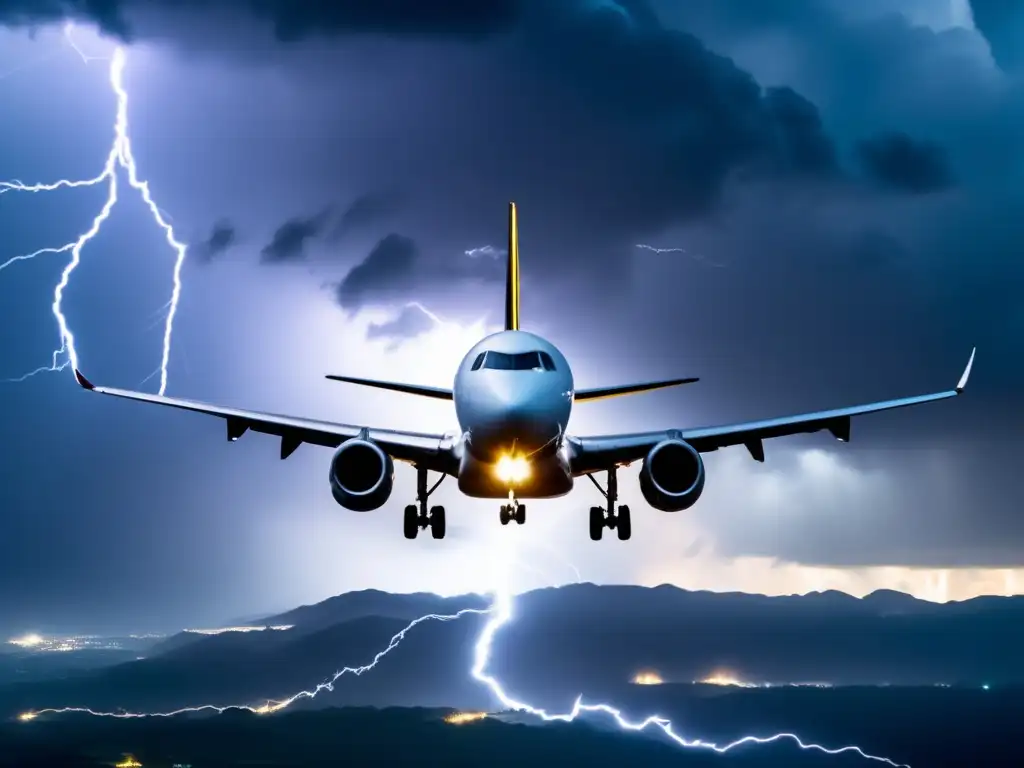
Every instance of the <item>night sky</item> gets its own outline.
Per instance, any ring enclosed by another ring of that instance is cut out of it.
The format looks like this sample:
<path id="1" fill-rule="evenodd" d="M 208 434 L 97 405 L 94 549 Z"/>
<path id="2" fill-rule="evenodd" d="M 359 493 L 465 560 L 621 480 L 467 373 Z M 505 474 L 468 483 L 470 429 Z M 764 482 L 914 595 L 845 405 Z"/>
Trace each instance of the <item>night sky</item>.
<path id="1" fill-rule="evenodd" d="M 690 511 L 667 515 L 645 507 L 632 468 L 622 474 L 623 500 L 633 506 L 633 541 L 589 541 L 585 511 L 601 499 L 586 479 L 565 499 L 532 503 L 527 526 L 500 527 L 496 501 L 462 500 L 449 479 L 434 498 L 448 507 L 449 539 L 404 541 L 399 513 L 414 496 L 414 472 L 400 465 L 391 501 L 371 514 L 336 507 L 326 482 L 330 452 L 306 445 L 284 463 L 272 438 L 250 435 L 229 446 L 220 420 L 87 395 L 66 370 L 0 386 L 0 632 L 171 629 L 275 611 L 356 588 L 475 592 L 495 548 L 515 539 L 524 554 L 523 589 L 573 579 L 572 563 L 585 580 L 780 593 L 837 588 L 859 595 L 884 586 L 939 600 L 1024 589 L 1024 519 L 1019 502 L 1024 268 L 1023 60 L 1012 34 L 1024 26 L 995 0 L 952 1 L 530 0 L 345 2 L 69 3 L 0 0 L 0 178 L 31 182 L 96 176 L 110 147 L 115 107 L 107 61 L 118 41 L 126 41 L 130 128 L 138 168 L 188 250 L 166 394 L 302 416 L 430 432 L 455 426 L 452 405 L 325 381 L 334 373 L 448 386 L 467 347 L 502 323 L 502 253 L 507 201 L 520 205 L 524 328 L 547 336 L 567 353 L 580 388 L 662 377 L 700 376 L 700 383 L 674 391 L 576 406 L 570 431 L 580 434 L 702 425 L 786 414 L 951 388 L 976 344 L 975 374 L 963 399 L 855 420 L 849 446 L 822 434 L 770 441 L 764 466 L 739 447 L 708 454 L 705 497 Z M 99 384 L 154 391 L 175 256 L 136 194 L 122 184 L 120 202 L 72 277 L 64 302 L 86 375 Z M 0 378 L 47 365 L 59 335 L 49 304 L 67 254 L 47 254 L 0 271 Z M 0 260 L 73 240 L 101 209 L 106 191 L 100 187 L 0 196 Z M 63 33 L 63 8 L 102 7 L 102 17 L 76 9 L 70 42 Z"/>

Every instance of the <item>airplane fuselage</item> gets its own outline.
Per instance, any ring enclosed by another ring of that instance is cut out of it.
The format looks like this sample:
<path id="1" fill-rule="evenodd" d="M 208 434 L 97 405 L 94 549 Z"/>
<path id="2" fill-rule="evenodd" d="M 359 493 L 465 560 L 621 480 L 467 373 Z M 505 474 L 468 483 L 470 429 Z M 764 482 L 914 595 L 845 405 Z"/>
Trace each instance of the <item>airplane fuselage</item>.
<path id="1" fill-rule="evenodd" d="M 460 490 L 466 495 L 481 498 L 505 498 L 512 489 L 518 498 L 546 498 L 564 495 L 572 489 L 573 482 L 563 441 L 572 408 L 574 385 L 571 369 L 565 357 L 552 343 L 532 333 L 514 330 L 498 332 L 481 340 L 467 353 L 457 371 L 453 388 L 453 400 L 463 439 L 463 448 L 458 477 Z"/>

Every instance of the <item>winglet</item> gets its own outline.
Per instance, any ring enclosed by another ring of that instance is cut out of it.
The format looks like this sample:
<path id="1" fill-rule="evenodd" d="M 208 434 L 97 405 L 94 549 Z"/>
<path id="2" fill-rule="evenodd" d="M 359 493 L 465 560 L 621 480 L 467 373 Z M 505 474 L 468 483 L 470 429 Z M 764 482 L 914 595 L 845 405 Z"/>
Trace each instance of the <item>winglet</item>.
<path id="1" fill-rule="evenodd" d="M 512 331 L 519 330 L 520 287 L 519 272 L 519 249 L 518 226 L 516 206 L 515 202 L 509 202 L 507 267 L 505 305 L 505 331 Z"/>
<path id="2" fill-rule="evenodd" d="M 958 394 L 962 393 L 966 386 L 970 375 L 975 357 L 976 347 L 971 349 L 972 351 L 969 360 L 955 389 Z"/>
<path id="3" fill-rule="evenodd" d="M 94 390 L 95 386 L 75 367 L 74 372 L 75 378 L 78 384 L 83 388 L 90 391 Z"/>

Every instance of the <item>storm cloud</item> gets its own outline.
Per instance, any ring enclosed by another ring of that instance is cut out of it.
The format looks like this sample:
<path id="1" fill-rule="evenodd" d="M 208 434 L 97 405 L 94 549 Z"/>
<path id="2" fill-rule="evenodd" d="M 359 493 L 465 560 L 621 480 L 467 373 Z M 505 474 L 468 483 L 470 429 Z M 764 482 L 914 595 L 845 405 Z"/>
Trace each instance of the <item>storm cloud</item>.
<path id="1" fill-rule="evenodd" d="M 400 39 L 409 34 L 441 41 L 452 35 L 473 40 L 476 75 L 463 73 L 467 94 L 476 94 L 462 115 L 463 147 L 438 150 L 430 120 L 418 129 L 431 148 L 418 149 L 415 138 L 406 144 L 424 173 L 445 167 L 447 187 L 466 187 L 488 177 L 530 206 L 539 231 L 550 232 L 548 247 L 565 251 L 568 244 L 555 231 L 570 231 L 588 247 L 592 258 L 608 262 L 639 237 L 706 213 L 715 207 L 726 180 L 738 174 L 755 178 L 830 177 L 838 172 L 837 148 L 822 124 L 817 106 L 789 86 L 764 87 L 731 60 L 712 51 L 690 32 L 666 26 L 644 0 L 621 2 L 506 0 L 497 3 L 447 2 L 434 7 L 401 0 L 370 9 L 356 0 L 315 6 L 275 3 L 222 2 L 180 9 L 175 13 L 209 14 L 210 23 L 225 23 L 233 14 L 271 21 L 277 37 L 292 41 L 321 36 L 368 35 Z M 142 37 L 150 24 L 167 40 L 168 30 L 146 14 L 166 12 L 173 4 L 159 0 L 133 5 L 105 4 L 96 21 L 116 35 L 127 29 Z M 237 36 L 251 33 L 224 28 L 219 37 L 203 37 L 204 44 L 226 56 L 239 49 Z M 349 210 L 354 222 L 380 206 L 380 199 L 358 199 Z M 463 207 L 465 217 L 497 203 L 490 191 Z M 6 18 L 27 22 L 33 4 L 10 5 Z M 502 46 L 486 46 L 490 33 L 499 34 Z M 42 5 L 36 13 L 47 19 L 56 8 Z M 548 177 L 541 184 L 534 171 L 545 165 Z M 555 215 L 565 224 L 556 228 L 549 219 Z"/>
<path id="2" fill-rule="evenodd" d="M 859 159 L 869 176 L 883 185 L 895 189 L 915 193 L 926 193 L 946 189 L 954 184 L 953 174 L 942 147 L 926 141 L 916 141 L 906 134 L 896 133 L 883 135 L 858 143 L 857 150 Z"/>
<path id="3" fill-rule="evenodd" d="M 392 233 L 381 239 L 361 262 L 352 268 L 336 288 L 337 301 L 344 308 L 354 311 L 371 304 L 403 303 L 421 298 L 426 294 L 433 295 L 459 290 L 467 282 L 497 282 L 504 276 L 504 265 L 491 258 L 472 256 L 472 250 L 459 254 L 446 253 L 426 259 L 415 241 L 403 235 Z"/>
<path id="4" fill-rule="evenodd" d="M 399 314 L 392 319 L 384 322 L 370 324 L 367 331 L 367 339 L 384 339 L 390 341 L 393 349 L 403 342 L 420 336 L 431 330 L 435 324 L 435 320 L 421 305 L 413 303 L 403 307 Z"/>
<path id="5" fill-rule="evenodd" d="M 366 193 L 355 198 L 342 212 L 332 226 L 330 238 L 334 241 L 354 232 L 358 232 L 371 226 L 385 221 L 398 210 L 400 202 L 397 195 L 385 193 Z"/>
<path id="6" fill-rule="evenodd" d="M 272 264 L 300 260 L 307 256 L 306 248 L 308 243 L 322 234 L 329 221 L 329 211 L 324 210 L 310 217 L 299 217 L 288 220 L 276 229 L 271 240 L 261 251 L 261 258 L 264 263 Z"/>
<path id="7" fill-rule="evenodd" d="M 414 0 L 389 0 L 385 2 L 367 3 L 356 0 L 339 0 L 329 3 L 298 4 L 282 0 L 254 3 L 247 0 L 215 0 L 204 4 L 204 11 L 214 16 L 233 11 L 252 14 L 270 23 L 278 40 L 293 41 L 315 34 L 376 33 L 419 36 L 438 35 L 473 38 L 506 28 L 518 18 L 522 3 L 518 0 L 492 0 L 482 3 L 471 0 L 445 0 L 427 5 Z M 181 5 L 173 0 L 152 0 L 142 3 L 131 3 L 124 1 L 68 3 L 57 0 L 3 0 L 0 4 L 0 22 L 14 26 L 60 21 L 66 18 L 95 23 L 104 31 L 130 42 L 139 36 L 139 29 L 132 22 L 132 12 L 140 7 L 161 10 Z M 198 8 L 193 5 L 186 10 L 194 11 Z"/>
<path id="8" fill-rule="evenodd" d="M 226 220 L 220 220 L 214 224 L 210 232 L 206 238 L 195 244 L 190 248 L 190 252 L 202 262 L 210 262 L 230 249 L 237 239 L 237 233 L 233 224 Z"/>

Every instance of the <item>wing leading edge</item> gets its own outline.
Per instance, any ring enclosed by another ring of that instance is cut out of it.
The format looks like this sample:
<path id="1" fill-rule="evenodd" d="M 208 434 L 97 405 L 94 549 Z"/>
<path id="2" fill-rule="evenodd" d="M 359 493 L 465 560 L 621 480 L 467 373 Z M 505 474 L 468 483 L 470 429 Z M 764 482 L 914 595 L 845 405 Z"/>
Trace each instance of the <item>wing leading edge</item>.
<path id="1" fill-rule="evenodd" d="M 575 402 L 584 402 L 653 391 L 665 388 L 698 382 L 699 378 L 681 378 L 669 380 L 645 382 L 611 387 L 575 390 L 573 398 Z"/>
<path id="2" fill-rule="evenodd" d="M 281 438 L 280 458 L 285 460 L 303 443 L 335 448 L 347 439 L 362 437 L 372 440 L 396 460 L 415 463 L 434 471 L 450 473 L 450 451 L 444 435 L 386 430 L 246 410 L 120 389 L 95 386 L 77 368 L 74 372 L 78 384 L 88 391 L 141 402 L 145 402 L 224 418 L 227 424 L 227 436 L 230 441 L 236 440 L 249 430 Z"/>
<path id="3" fill-rule="evenodd" d="M 764 420 L 712 427 L 689 429 L 674 429 L 652 432 L 586 437 L 570 438 L 573 455 L 572 468 L 575 475 L 602 470 L 641 459 L 655 445 L 665 439 L 683 439 L 702 453 L 733 445 L 744 445 L 756 461 L 764 462 L 763 439 L 827 430 L 839 440 L 845 442 L 850 439 L 852 417 L 956 397 L 965 389 L 973 364 L 976 350 L 972 349 L 969 360 L 955 388 L 945 391 L 830 410 Z"/>
<path id="4" fill-rule="evenodd" d="M 437 399 L 453 401 L 453 391 L 449 389 L 395 382 L 372 380 L 360 378 L 329 374 L 324 377 L 329 380 L 365 386 Z"/>

